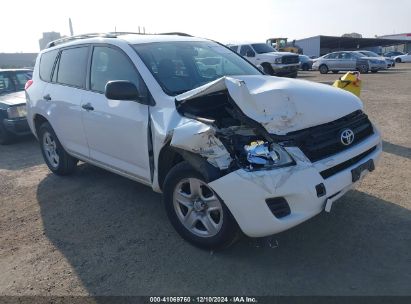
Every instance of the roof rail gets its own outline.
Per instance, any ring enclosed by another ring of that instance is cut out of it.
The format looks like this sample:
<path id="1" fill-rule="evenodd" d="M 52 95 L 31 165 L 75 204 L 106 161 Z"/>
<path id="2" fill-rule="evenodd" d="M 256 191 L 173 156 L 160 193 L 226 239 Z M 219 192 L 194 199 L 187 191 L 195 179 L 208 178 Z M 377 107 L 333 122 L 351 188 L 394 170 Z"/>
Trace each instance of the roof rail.
<path id="1" fill-rule="evenodd" d="M 105 33 L 91 33 L 72 36 L 62 38 L 49 42 L 46 47 L 47 48 L 53 47 L 60 44 L 80 39 L 93 38 L 97 37 L 108 38 L 116 38 L 120 35 L 134 34 L 139 35 L 151 35 L 146 33 L 130 32 L 107 32 Z M 168 32 L 170 33 L 165 33 L 155 34 L 158 35 L 176 35 L 180 36 L 193 37 L 190 35 L 185 33 L 179 32 Z"/>
<path id="2" fill-rule="evenodd" d="M 80 39 L 92 38 L 97 37 L 110 38 L 114 38 L 118 37 L 114 34 L 112 33 L 87 33 L 89 34 L 84 34 L 66 37 L 62 38 L 52 41 L 47 44 L 46 48 L 49 48 L 63 43 Z"/>
<path id="3" fill-rule="evenodd" d="M 160 33 L 157 35 L 174 35 L 181 36 L 192 37 L 192 35 L 186 33 L 180 32 L 168 32 L 166 33 Z"/>

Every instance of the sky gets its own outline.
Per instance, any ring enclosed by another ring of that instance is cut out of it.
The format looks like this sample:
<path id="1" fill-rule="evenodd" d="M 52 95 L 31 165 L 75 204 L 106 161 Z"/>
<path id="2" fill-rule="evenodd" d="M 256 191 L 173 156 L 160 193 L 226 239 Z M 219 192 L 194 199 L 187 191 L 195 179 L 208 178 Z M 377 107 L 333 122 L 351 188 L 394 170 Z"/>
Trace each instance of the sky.
<path id="1" fill-rule="evenodd" d="M 249 42 L 262 42 L 271 37 L 287 37 L 291 40 L 319 35 L 327 35 L 340 36 L 345 33 L 357 32 L 366 37 L 389 34 L 411 32 L 411 0 L 361 0 L 345 1 L 323 0 L 207 0 L 198 1 L 194 0 L 117 0 L 113 1 L 77 0 L 28 0 L 14 1 L 10 0 L 1 2 L 0 11 L 0 52 L 39 52 L 39 40 L 44 32 L 56 31 L 69 36 L 69 17 L 73 24 L 74 34 L 115 31 L 138 31 L 138 26 L 145 27 L 146 32 L 155 33 L 177 31 L 226 43 Z"/>

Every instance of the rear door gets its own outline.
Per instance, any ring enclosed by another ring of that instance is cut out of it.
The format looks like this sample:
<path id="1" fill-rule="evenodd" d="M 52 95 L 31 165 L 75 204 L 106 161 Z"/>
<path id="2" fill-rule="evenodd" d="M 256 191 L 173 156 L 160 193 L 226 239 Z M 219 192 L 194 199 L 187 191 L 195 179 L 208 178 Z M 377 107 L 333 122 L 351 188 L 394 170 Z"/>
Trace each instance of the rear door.
<path id="1" fill-rule="evenodd" d="M 110 100 L 105 97 L 104 93 L 107 82 L 113 80 L 127 80 L 133 82 L 137 87 L 142 95 L 147 96 L 147 89 L 133 63 L 126 53 L 121 49 L 111 45 L 93 45 L 88 82 L 88 89 L 83 96 L 82 105 L 82 115 L 89 147 L 91 159 L 111 168 L 128 174 L 143 182 L 151 181 L 150 174 L 148 147 L 148 106 L 130 100 Z"/>
<path id="2" fill-rule="evenodd" d="M 51 124 L 59 139 L 67 151 L 89 157 L 89 151 L 82 122 L 81 107 L 82 96 L 85 86 L 88 56 L 90 47 L 87 45 L 82 45 L 63 49 L 60 53 L 52 76 L 51 83 L 48 83 L 43 92 L 43 98 L 49 112 L 48 116 Z"/>

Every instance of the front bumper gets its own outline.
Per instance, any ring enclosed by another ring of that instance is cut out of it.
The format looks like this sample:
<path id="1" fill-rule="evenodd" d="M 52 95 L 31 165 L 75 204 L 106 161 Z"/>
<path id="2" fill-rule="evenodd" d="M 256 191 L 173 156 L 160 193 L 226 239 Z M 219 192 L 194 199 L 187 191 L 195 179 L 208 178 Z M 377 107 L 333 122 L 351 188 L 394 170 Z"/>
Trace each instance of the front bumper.
<path id="1" fill-rule="evenodd" d="M 31 130 L 30 129 L 26 118 L 24 117 L 25 118 L 7 119 L 3 119 L 3 124 L 6 130 L 15 135 L 20 136 L 31 134 Z"/>
<path id="2" fill-rule="evenodd" d="M 385 70 L 387 69 L 387 65 L 386 63 L 382 63 L 378 64 L 369 63 L 369 66 L 370 70 Z"/>
<path id="3" fill-rule="evenodd" d="M 276 74 L 285 74 L 298 71 L 300 65 L 298 63 L 294 64 L 273 64 L 271 65 L 273 69 Z"/>
<path id="4" fill-rule="evenodd" d="M 326 202 L 334 201 L 354 187 L 356 183 L 353 183 L 351 170 L 371 159 L 377 164 L 382 150 L 381 138 L 379 133 L 376 129 L 374 134 L 351 148 L 332 156 L 314 163 L 310 162 L 298 148 L 286 148 L 296 161 L 296 165 L 289 167 L 272 170 L 256 171 L 247 171 L 240 169 L 218 179 L 209 184 L 223 200 L 237 221 L 243 232 L 250 237 L 261 237 L 281 232 L 297 225 L 320 213 L 325 208 Z M 289 205 L 291 213 L 281 218 L 275 217 L 266 203 L 266 199 L 284 197 Z M 372 152 L 352 165 L 325 179 L 319 173 L 342 163 L 372 148 L 376 147 Z M 322 183 L 325 187 L 326 194 L 319 197 L 315 187 Z M 364 171 L 362 177 L 368 172 Z"/>

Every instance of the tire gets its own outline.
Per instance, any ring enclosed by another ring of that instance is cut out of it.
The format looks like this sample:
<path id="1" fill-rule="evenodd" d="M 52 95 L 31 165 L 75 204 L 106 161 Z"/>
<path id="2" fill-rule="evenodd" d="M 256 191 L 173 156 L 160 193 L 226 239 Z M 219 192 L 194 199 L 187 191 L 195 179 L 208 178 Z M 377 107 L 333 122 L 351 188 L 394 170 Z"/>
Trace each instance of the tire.
<path id="1" fill-rule="evenodd" d="M 402 63 L 401 58 L 396 58 L 395 61 L 397 63 L 401 63 L 401 61 Z"/>
<path id="2" fill-rule="evenodd" d="M 338 71 L 333 70 L 332 73 L 337 74 L 340 72 Z"/>
<path id="3" fill-rule="evenodd" d="M 274 75 L 274 71 L 270 64 L 265 62 L 266 63 L 262 63 L 261 65 L 263 68 L 263 70 L 265 74 L 273 76 Z"/>
<path id="4" fill-rule="evenodd" d="M 75 170 L 78 160 L 69 155 L 63 148 L 54 131 L 50 124 L 47 121 L 40 126 L 38 133 L 38 136 L 41 150 L 43 157 L 47 165 L 51 171 L 57 175 L 61 175 L 62 176 L 71 174 Z"/>
<path id="5" fill-rule="evenodd" d="M 360 64 L 358 67 L 358 71 L 361 73 L 368 73 L 369 70 L 368 65 L 364 64 Z"/>
<path id="6" fill-rule="evenodd" d="M 239 235 L 239 228 L 234 218 L 222 200 L 207 186 L 207 182 L 203 176 L 186 162 L 181 162 L 172 168 L 165 180 L 163 190 L 163 200 L 168 217 L 175 229 L 181 237 L 196 246 L 205 249 L 221 249 L 227 247 L 236 241 Z M 211 207 L 215 210 L 210 211 Z"/>
<path id="7" fill-rule="evenodd" d="M 0 119 L 0 145 L 6 145 L 12 143 L 15 138 L 16 137 L 5 128 Z"/>
<path id="8" fill-rule="evenodd" d="M 371 70 L 371 73 L 377 73 L 379 71 L 377 70 Z"/>
<path id="9" fill-rule="evenodd" d="M 322 64 L 319 68 L 320 73 L 323 74 L 327 74 L 329 70 L 327 66 L 323 64 L 323 66 Z"/>

